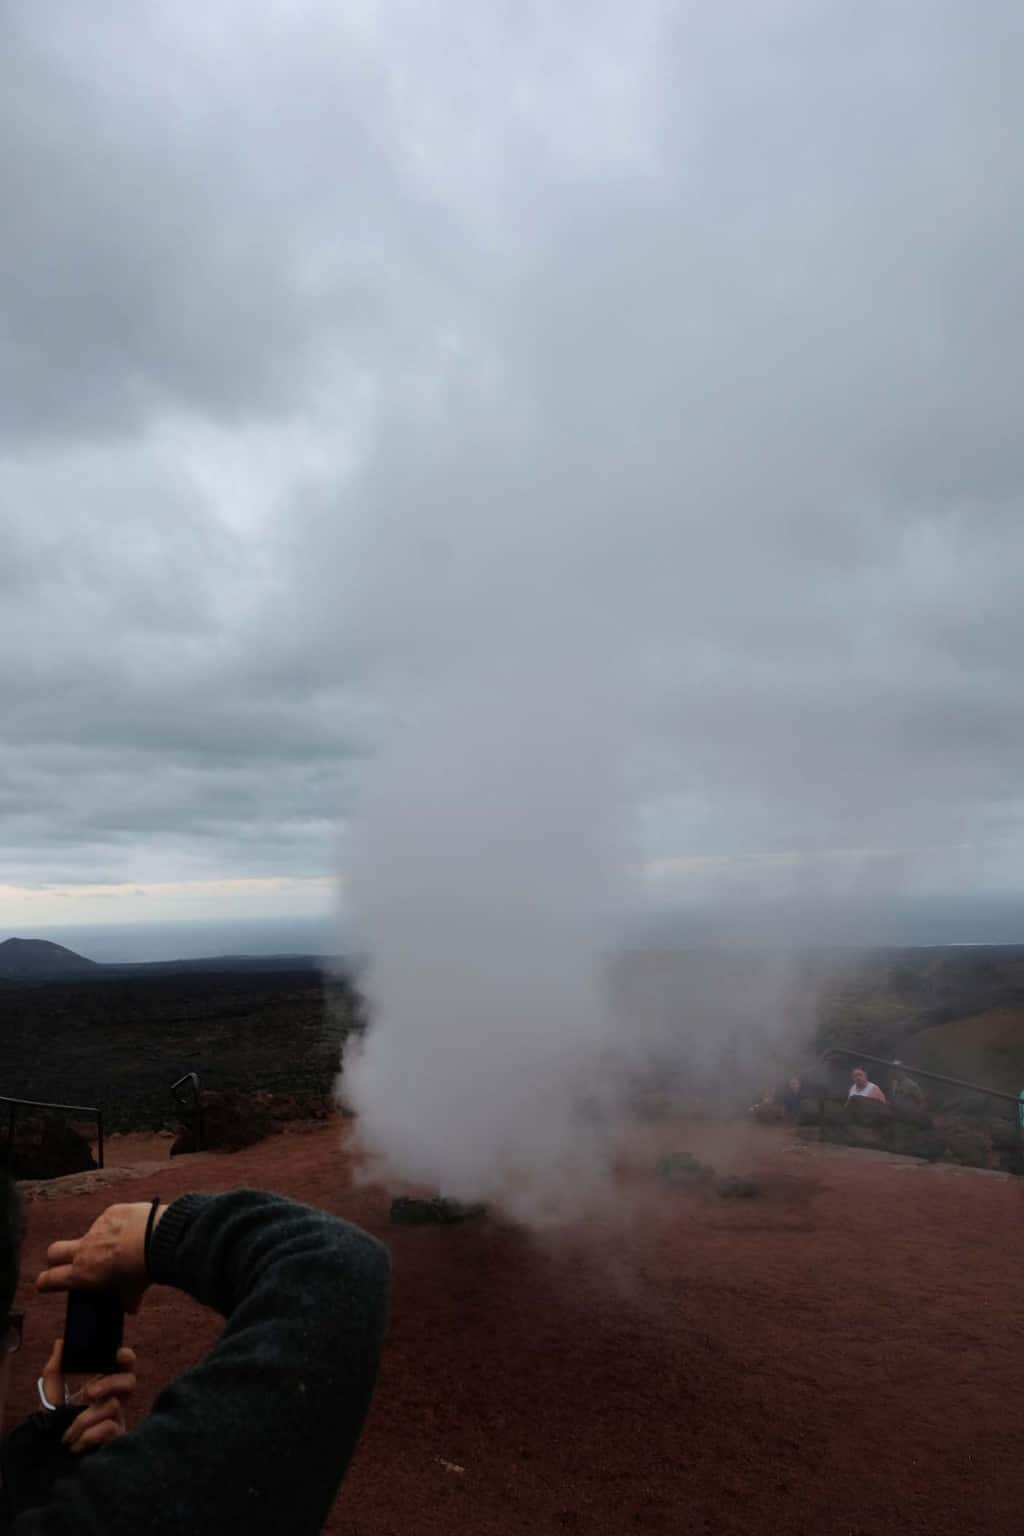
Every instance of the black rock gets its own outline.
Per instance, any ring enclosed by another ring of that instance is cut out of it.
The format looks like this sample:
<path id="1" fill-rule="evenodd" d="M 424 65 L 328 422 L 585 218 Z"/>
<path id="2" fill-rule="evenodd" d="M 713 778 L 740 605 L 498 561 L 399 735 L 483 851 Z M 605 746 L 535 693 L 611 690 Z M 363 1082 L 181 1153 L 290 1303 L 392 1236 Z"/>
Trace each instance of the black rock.
<path id="1" fill-rule="evenodd" d="M 716 1185 L 718 1195 L 722 1198 L 756 1198 L 762 1194 L 762 1188 L 755 1180 L 736 1176 L 723 1176 Z"/>
<path id="2" fill-rule="evenodd" d="M 467 1203 L 445 1198 L 421 1199 L 409 1197 L 397 1197 L 391 1202 L 390 1219 L 393 1224 L 406 1225 L 437 1224 L 446 1225 L 479 1218 L 485 1214 L 485 1207 L 478 1203 Z"/>
<path id="3" fill-rule="evenodd" d="M 16 1120 L 13 1148 L 10 1143 L 6 1127 L 0 1138 L 0 1161 L 16 1179 L 48 1179 L 91 1170 L 97 1166 L 89 1143 L 72 1127 L 64 1123 L 58 1118 L 40 1115 L 23 1115 Z"/>
<path id="4" fill-rule="evenodd" d="M 669 1155 L 661 1159 L 656 1170 L 658 1177 L 664 1182 L 673 1186 L 685 1187 L 705 1182 L 713 1176 L 713 1170 L 704 1165 L 690 1153 L 683 1152 Z"/>

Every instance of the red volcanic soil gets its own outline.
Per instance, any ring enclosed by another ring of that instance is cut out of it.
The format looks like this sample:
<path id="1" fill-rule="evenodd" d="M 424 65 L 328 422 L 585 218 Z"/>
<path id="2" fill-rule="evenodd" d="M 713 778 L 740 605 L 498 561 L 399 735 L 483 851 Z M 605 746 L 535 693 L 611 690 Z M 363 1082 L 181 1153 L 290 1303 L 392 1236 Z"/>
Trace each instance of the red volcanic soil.
<path id="1" fill-rule="evenodd" d="M 369 1426 L 327 1528 L 339 1536 L 505 1536 L 509 1533 L 795 1533 L 799 1536 L 1016 1534 L 1024 1507 L 1024 1324 L 1021 1313 L 1023 1183 L 1006 1176 L 803 1143 L 773 1128 L 662 1127 L 634 1138 L 620 1172 L 616 1203 L 571 1229 L 536 1237 L 495 1220 L 452 1228 L 389 1228 L 384 1190 L 351 1185 L 350 1125 L 338 1122 L 237 1153 L 166 1160 L 166 1140 L 135 1137 L 111 1144 L 112 1159 L 129 1166 L 57 1182 L 30 1205 L 25 1272 L 34 1276 L 49 1240 L 79 1232 L 110 1200 L 257 1183 L 321 1205 L 382 1235 L 394 1253 L 395 1287 L 389 1343 Z M 152 1291 L 128 1336 L 139 1351 L 143 1413 L 157 1387 L 213 1342 L 219 1322 L 176 1292 Z M 651 1173 L 658 1154 L 681 1149 L 762 1181 L 762 1196 L 745 1200 L 661 1187 Z M 32 1408 L 36 1364 L 59 1325 L 62 1305 L 25 1287 L 26 1351 L 17 1359 L 12 1418 Z"/>

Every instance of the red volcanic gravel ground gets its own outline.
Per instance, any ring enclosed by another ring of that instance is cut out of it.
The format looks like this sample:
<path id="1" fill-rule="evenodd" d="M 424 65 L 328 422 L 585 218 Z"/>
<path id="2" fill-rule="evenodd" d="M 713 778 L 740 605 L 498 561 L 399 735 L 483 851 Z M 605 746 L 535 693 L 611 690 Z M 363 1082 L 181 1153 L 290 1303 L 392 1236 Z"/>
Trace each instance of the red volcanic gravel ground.
<path id="1" fill-rule="evenodd" d="M 394 1319 L 368 1430 L 326 1529 L 340 1536 L 504 1536 L 508 1533 L 792 1533 L 827 1536 L 1019 1532 L 1024 1501 L 1024 1329 L 1021 1292 L 1023 1180 L 801 1143 L 776 1129 L 666 1126 L 633 1135 L 614 1201 L 602 1215 L 541 1239 L 494 1220 L 456 1228 L 389 1228 L 383 1190 L 352 1187 L 347 1126 L 280 1136 L 244 1153 L 139 1165 L 140 1157 L 166 1156 L 166 1142 L 130 1137 L 111 1145 L 112 1158 L 134 1167 L 60 1182 L 30 1205 L 25 1273 L 35 1275 L 49 1240 L 79 1232 L 111 1200 L 256 1183 L 324 1206 L 382 1235 L 395 1257 Z M 173 1291 L 153 1291 L 128 1333 L 139 1352 L 143 1413 L 157 1387 L 211 1344 L 219 1321 Z M 760 1199 L 730 1200 L 660 1187 L 652 1172 L 658 1153 L 683 1149 L 763 1181 Z M 33 1381 L 63 1308 L 25 1286 L 27 1348 L 17 1361 L 11 1417 L 33 1408 Z"/>

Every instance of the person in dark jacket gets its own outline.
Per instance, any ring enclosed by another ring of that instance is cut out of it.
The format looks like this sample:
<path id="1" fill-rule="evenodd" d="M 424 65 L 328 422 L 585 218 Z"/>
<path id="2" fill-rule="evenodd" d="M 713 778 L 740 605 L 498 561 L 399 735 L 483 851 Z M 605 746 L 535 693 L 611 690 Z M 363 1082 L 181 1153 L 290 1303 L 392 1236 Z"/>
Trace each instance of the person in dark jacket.
<path id="1" fill-rule="evenodd" d="M 66 1390 L 62 1367 L 63 1339 L 57 1340 L 37 1382 L 41 1409 L 20 1423 L 0 1441 L 0 1536 L 7 1532 L 18 1513 L 46 1502 L 55 1480 L 74 1471 L 76 1457 L 127 1432 L 123 1407 L 135 1390 L 135 1352 L 123 1347 L 117 1354 L 118 1374 L 95 1376 L 74 1396 Z M 2 1348 L 5 1376 L 9 1370 L 9 1357 L 21 1347 L 21 1315 L 7 1311 Z"/>
<path id="2" fill-rule="evenodd" d="M 226 1317 L 224 1332 L 211 1354 L 163 1388 L 144 1422 L 62 1469 L 39 1502 L 14 1508 L 10 1536 L 178 1536 L 235 1531 L 251 1536 L 282 1532 L 302 1536 L 320 1531 L 355 1448 L 370 1404 L 386 1323 L 390 1263 L 385 1248 L 358 1228 L 319 1211 L 261 1191 L 243 1189 L 220 1195 L 188 1194 L 166 1206 L 158 1201 L 112 1205 L 81 1237 L 52 1244 L 37 1285 L 43 1292 L 116 1288 L 129 1312 L 137 1311 L 150 1284 L 175 1286 Z M 0 1301 L 8 1318 L 17 1280 L 17 1224 L 0 1209 Z M 7 1362 L 0 1364 L 0 1409 L 7 1375 Z"/>
<path id="3" fill-rule="evenodd" d="M 41 1410 L 23 1421 L 0 1441 L 0 1532 L 8 1532 L 17 1513 L 44 1502 L 55 1480 L 73 1470 L 76 1456 L 125 1432 L 123 1404 L 135 1388 L 134 1351 L 122 1349 L 117 1358 L 122 1371 L 118 1378 L 98 1377 L 89 1383 L 91 1394 L 67 1395 L 62 1370 L 63 1340 L 57 1340 L 38 1380 Z M 17 1281 L 17 1262 L 21 1236 L 21 1209 L 15 1187 L 0 1170 L 0 1412 L 5 1398 L 13 1356 L 21 1348 L 23 1315 L 10 1309 Z"/>

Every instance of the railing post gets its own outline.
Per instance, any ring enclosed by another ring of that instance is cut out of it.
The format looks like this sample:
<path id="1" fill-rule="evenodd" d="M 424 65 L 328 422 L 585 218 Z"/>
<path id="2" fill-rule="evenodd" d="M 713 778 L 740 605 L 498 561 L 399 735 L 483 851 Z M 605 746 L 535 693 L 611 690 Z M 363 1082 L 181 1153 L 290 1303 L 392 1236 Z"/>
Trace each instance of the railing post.
<path id="1" fill-rule="evenodd" d="M 187 1086 L 191 1091 L 193 1102 L 195 1151 L 202 1150 L 204 1126 L 204 1115 L 201 1090 L 198 1075 L 193 1071 L 186 1074 L 171 1086 L 171 1094 L 173 1101 L 182 1109 L 187 1109 L 187 1104 L 179 1093 Z"/>

